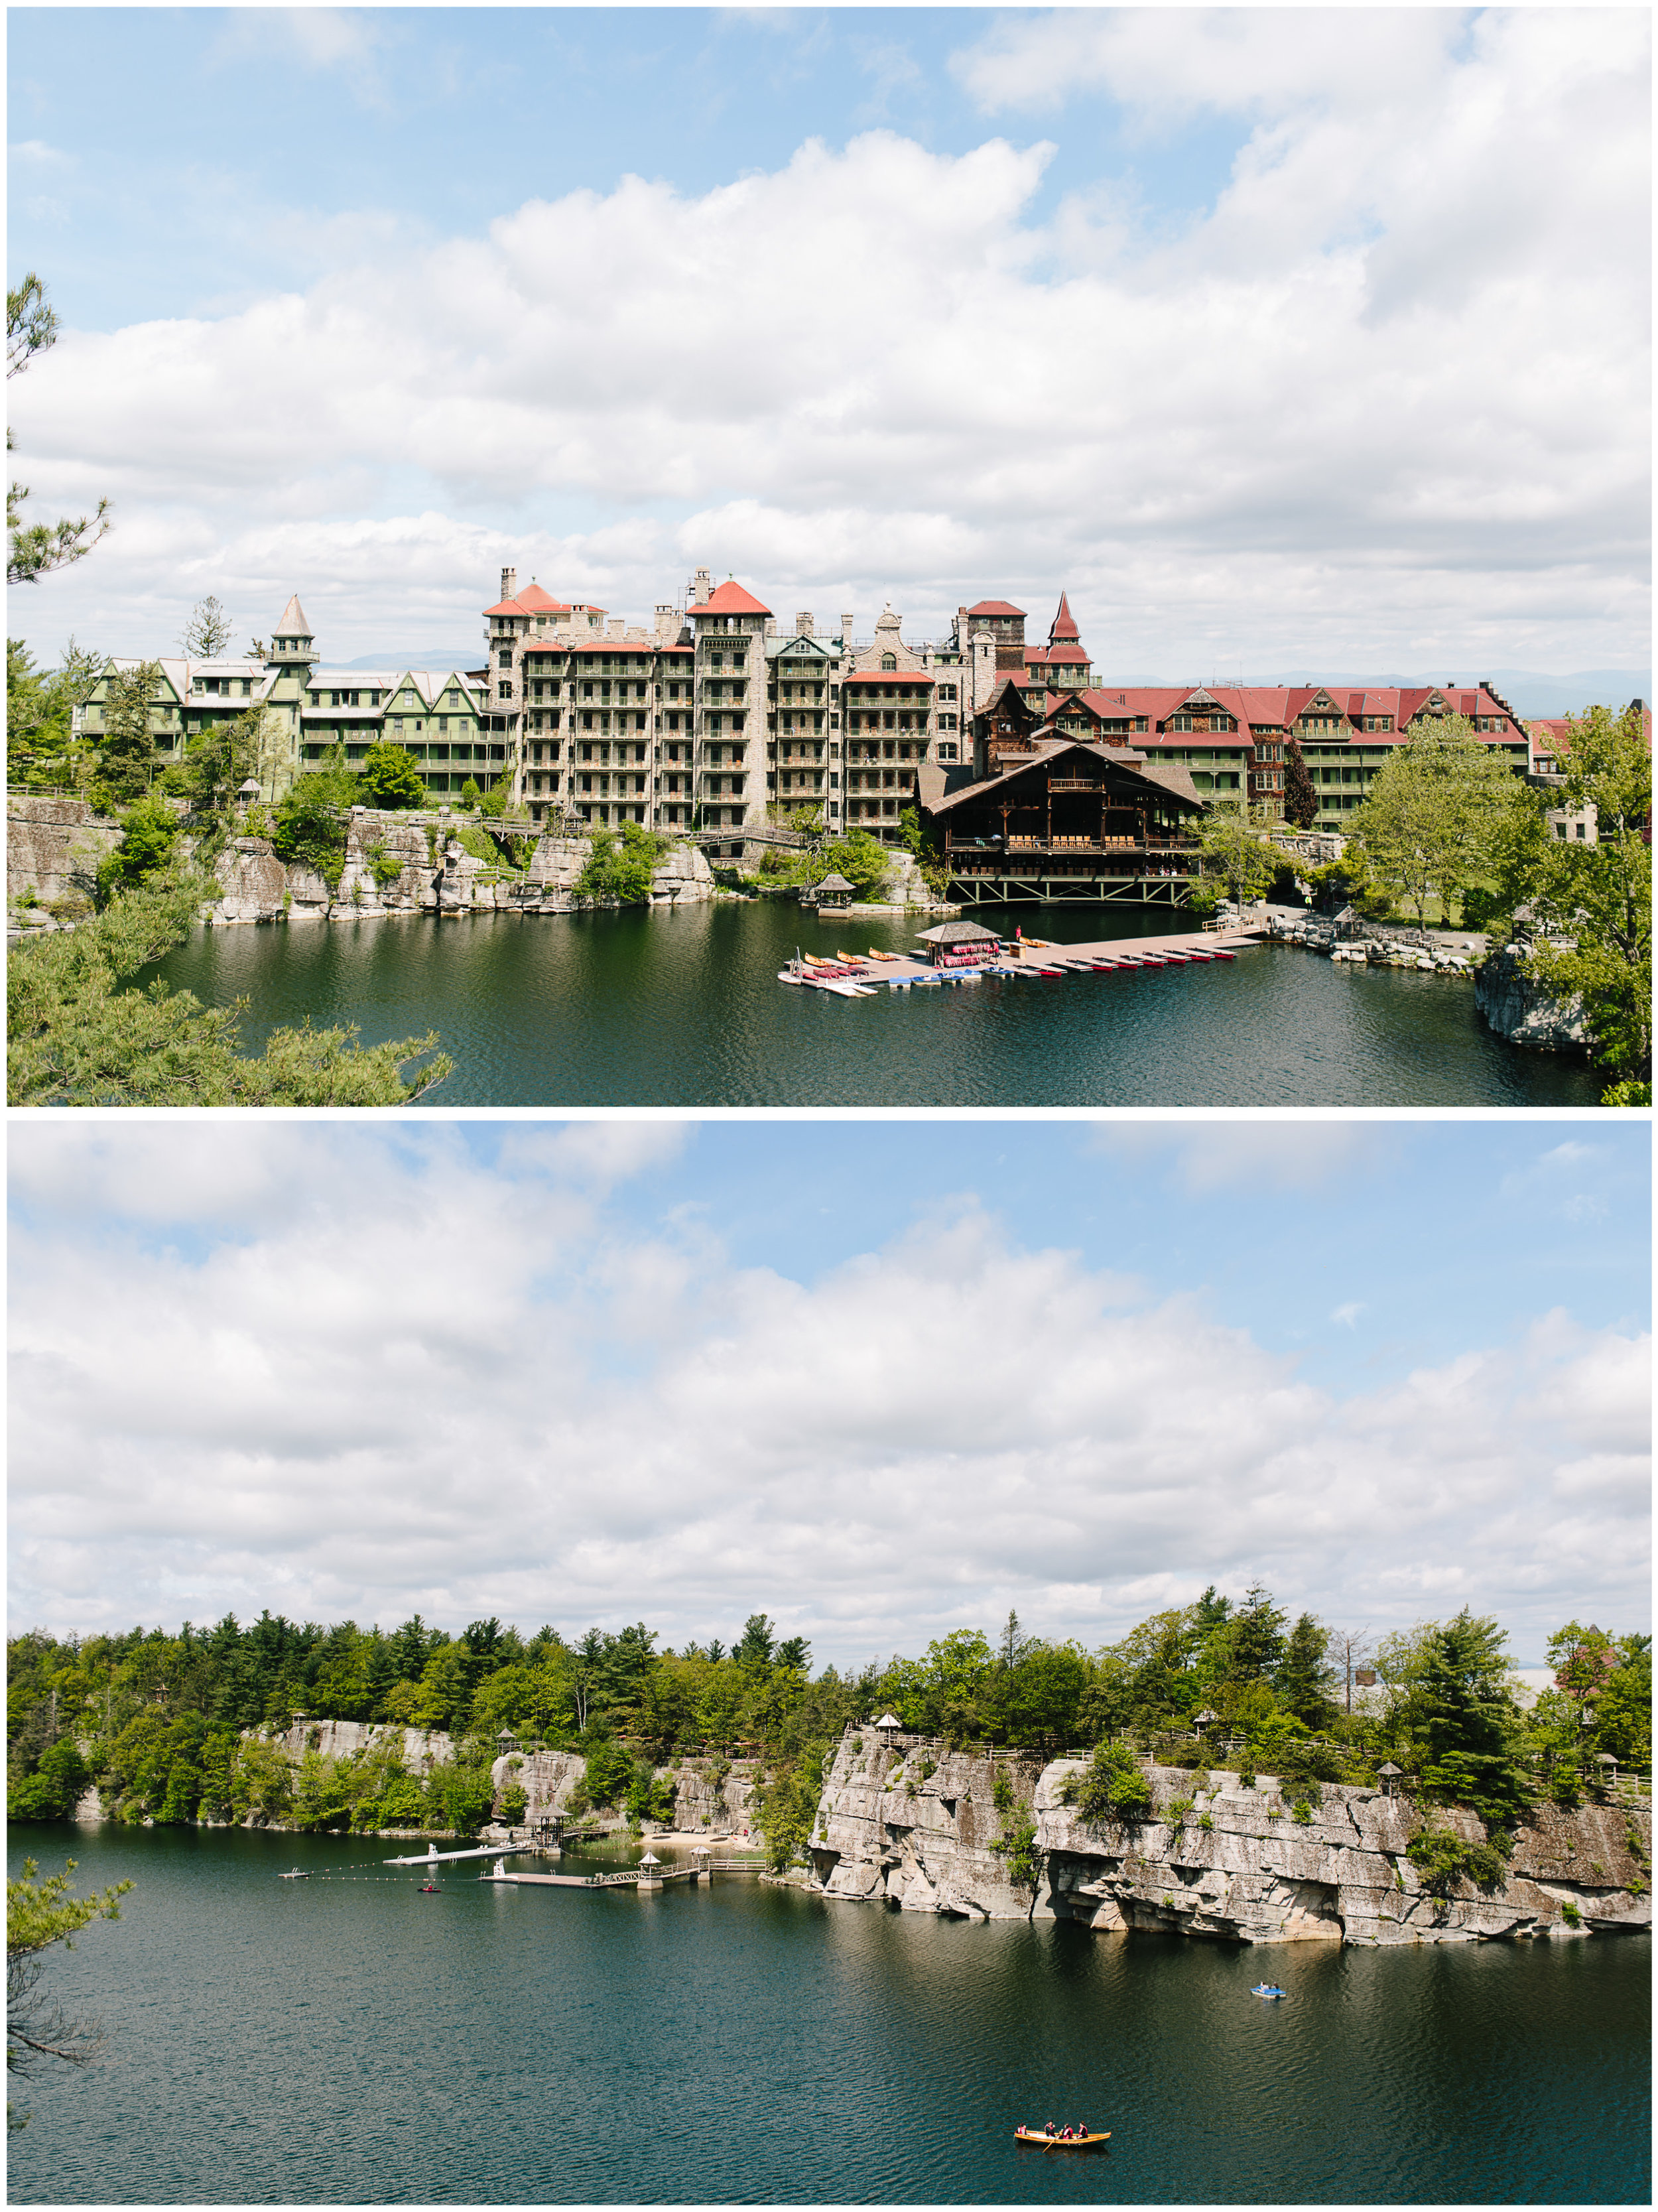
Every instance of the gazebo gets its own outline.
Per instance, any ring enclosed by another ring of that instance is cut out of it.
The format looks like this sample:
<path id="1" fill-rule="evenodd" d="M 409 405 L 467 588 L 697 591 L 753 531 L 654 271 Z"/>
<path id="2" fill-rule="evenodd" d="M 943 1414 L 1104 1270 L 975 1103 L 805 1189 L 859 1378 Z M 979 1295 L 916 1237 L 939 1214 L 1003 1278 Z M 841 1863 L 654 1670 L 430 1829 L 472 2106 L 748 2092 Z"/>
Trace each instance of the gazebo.
<path id="1" fill-rule="evenodd" d="M 939 924 L 920 934 L 920 942 L 928 947 L 931 963 L 936 967 L 977 965 L 985 958 L 1001 953 L 1001 942 L 996 933 L 967 920 L 956 920 Z"/>
<path id="2" fill-rule="evenodd" d="M 903 1723 L 890 1711 L 875 1723 L 875 1727 L 880 1734 L 884 1743 L 890 1746 L 894 1737 L 902 1729 Z"/>
<path id="3" fill-rule="evenodd" d="M 647 1850 L 640 1863 L 641 1874 L 638 1887 L 641 1892 L 659 1892 L 663 1886 L 659 1870 L 661 1863 L 655 1855 Z"/>
<path id="4" fill-rule="evenodd" d="M 1402 1774 L 1403 1770 L 1392 1761 L 1386 1761 L 1377 1769 L 1378 1778 L 1382 1782 L 1386 1794 L 1389 1798 L 1393 1797 L 1394 1780 Z"/>
<path id="5" fill-rule="evenodd" d="M 856 887 L 838 872 L 832 872 L 820 881 L 817 887 L 818 906 L 845 909 L 856 895 Z"/>
<path id="6" fill-rule="evenodd" d="M 1218 1722 L 1220 1716 L 1212 1709 L 1206 1707 L 1194 1716 L 1193 1722 L 1194 1728 L 1200 1736 L 1206 1729 Z"/>

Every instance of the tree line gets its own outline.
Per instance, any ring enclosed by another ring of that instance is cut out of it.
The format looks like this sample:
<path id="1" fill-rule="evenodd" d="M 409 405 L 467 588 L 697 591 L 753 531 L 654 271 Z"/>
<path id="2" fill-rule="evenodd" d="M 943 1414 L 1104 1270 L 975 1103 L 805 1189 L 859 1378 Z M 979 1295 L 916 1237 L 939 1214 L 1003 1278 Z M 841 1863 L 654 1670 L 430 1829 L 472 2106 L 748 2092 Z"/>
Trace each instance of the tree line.
<path id="1" fill-rule="evenodd" d="M 756 1613 L 732 1640 L 665 1649 L 645 1622 L 568 1638 L 549 1625 L 527 1636 L 491 1617 L 452 1634 L 414 1616 L 394 1629 L 296 1623 L 267 1611 L 254 1623 L 58 1639 L 37 1631 L 9 1642 L 8 1806 L 12 1819 L 63 1820 L 94 1783 L 117 1817 L 174 1822 L 264 1816 L 311 1827 L 433 1826 L 471 1832 L 502 1805 L 489 1770 L 503 1743 L 579 1753 L 586 1762 L 580 1805 L 623 1806 L 635 1820 L 670 1814 L 658 1769 L 688 1757 L 756 1762 L 761 1823 L 774 1856 L 788 1856 L 808 1836 L 827 1761 L 846 1727 L 891 1711 L 906 1729 L 958 1747 L 1017 1749 L 1043 1757 L 1105 1745 L 1122 1773 L 1146 1754 L 1195 1767 L 1233 1745 L 1239 1764 L 1289 1776 L 1299 1784 L 1370 1781 L 1389 1759 L 1424 1792 L 1511 1826 L 1540 1795 L 1567 1804 L 1603 1787 L 1600 1755 L 1637 1767 L 1650 1763 L 1650 1639 L 1568 1621 L 1548 1643 L 1553 1683 L 1527 1709 L 1514 1696 L 1504 1637 L 1495 1620 L 1467 1613 L 1370 1640 L 1282 1608 L 1258 1585 L 1236 1601 L 1211 1589 L 1192 1605 L 1158 1612 L 1098 1650 L 1027 1633 L 1011 1613 L 997 1638 L 957 1629 L 909 1656 L 812 1674 L 810 1644 Z M 297 1716 L 392 1724 L 393 1731 L 354 1760 L 290 1759 L 252 1731 L 288 1729 Z M 401 1728 L 442 1732 L 452 1750 L 416 1773 L 405 1767 Z M 1367 1660 L 1377 1686 L 1353 1692 L 1352 1674 Z"/>

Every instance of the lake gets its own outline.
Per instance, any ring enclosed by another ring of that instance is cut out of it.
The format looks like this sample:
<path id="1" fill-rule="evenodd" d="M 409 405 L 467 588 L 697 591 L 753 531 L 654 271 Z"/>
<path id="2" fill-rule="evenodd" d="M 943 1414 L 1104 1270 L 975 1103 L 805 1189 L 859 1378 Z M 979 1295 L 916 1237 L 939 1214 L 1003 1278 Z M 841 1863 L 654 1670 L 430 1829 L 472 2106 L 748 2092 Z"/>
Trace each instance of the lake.
<path id="1" fill-rule="evenodd" d="M 23 1826 L 12 1829 L 9 1862 L 79 1860 L 81 1888 L 134 1877 L 119 1923 L 97 1923 L 48 1971 L 70 2008 L 101 2008 L 112 2037 L 102 2063 L 26 2085 L 32 2124 L 9 2146 L 13 2202 L 1649 2202 L 1649 1939 L 1368 1951 L 1309 1945 L 1258 1949 L 1150 1936 L 1099 1937 L 1068 1925 L 974 1924 L 818 1899 L 740 1875 L 659 1894 L 495 1889 L 460 1862 L 432 1898 L 380 1859 L 406 1844 L 226 1831 Z M 1012 2142 L 1014 2122 L 1053 2118 L 1112 2130 L 1104 2154 L 1045 2154 Z M 1288 2001 L 1268 2006 L 1248 1995 L 1263 1977 L 1285 1984 Z M 316 1870 L 304 1883 L 276 1878 L 295 1863 Z"/>
<path id="2" fill-rule="evenodd" d="M 368 1042 L 436 1029 L 458 1066 L 429 1106 L 977 1107 L 1555 1106 L 1595 1104 L 1601 1085 L 1584 1065 L 1509 1045 L 1485 1027 L 1467 980 L 1336 963 L 1283 945 L 1247 950 L 1235 963 L 1036 982 L 1019 980 L 848 1000 L 779 985 L 776 973 L 793 951 L 910 948 L 915 922 L 820 920 L 790 902 L 768 901 L 560 916 L 390 916 L 349 922 L 199 931 L 161 963 L 159 973 L 210 1003 L 252 1002 L 243 1036 L 255 1051 L 273 1025 L 355 1022 Z M 1116 910 L 1048 908 L 1023 913 L 1025 925 L 1061 939 L 1168 933 L 1180 921 L 1165 908 Z"/>

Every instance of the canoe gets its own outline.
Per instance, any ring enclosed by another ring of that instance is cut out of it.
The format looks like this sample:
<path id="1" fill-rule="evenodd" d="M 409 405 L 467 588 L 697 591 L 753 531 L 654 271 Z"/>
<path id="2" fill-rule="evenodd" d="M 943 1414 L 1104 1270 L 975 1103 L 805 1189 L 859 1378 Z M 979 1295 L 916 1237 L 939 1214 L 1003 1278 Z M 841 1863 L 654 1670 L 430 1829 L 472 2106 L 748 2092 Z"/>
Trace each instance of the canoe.
<path id="1" fill-rule="evenodd" d="M 1045 2148 L 1065 2149 L 1081 2149 L 1096 2147 L 1111 2140 L 1110 2131 L 1097 2131 L 1081 2136 L 1050 2136 L 1042 2130 L 1022 2126 L 1016 2128 L 1016 2140 L 1035 2143 Z"/>

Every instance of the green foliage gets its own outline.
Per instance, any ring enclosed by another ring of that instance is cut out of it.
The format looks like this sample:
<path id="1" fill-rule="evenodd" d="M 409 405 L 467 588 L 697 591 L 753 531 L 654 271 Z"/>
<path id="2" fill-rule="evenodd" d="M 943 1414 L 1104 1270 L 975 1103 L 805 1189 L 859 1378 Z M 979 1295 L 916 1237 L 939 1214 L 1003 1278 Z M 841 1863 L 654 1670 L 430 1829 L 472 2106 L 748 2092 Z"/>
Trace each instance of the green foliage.
<path id="1" fill-rule="evenodd" d="M 620 839 L 606 830 L 595 830 L 592 834 L 592 853 L 573 886 L 574 896 L 585 902 L 643 903 L 648 900 L 653 872 L 669 847 L 670 841 L 630 823 L 621 825 Z"/>
<path id="2" fill-rule="evenodd" d="M 511 1784 L 501 1791 L 497 1806 L 497 1814 L 500 1820 L 509 1826 L 516 1826 L 524 1819 L 528 1808 L 528 1796 L 520 1784 Z"/>
<path id="3" fill-rule="evenodd" d="M 67 1859 L 63 1873 L 41 1879 L 37 1862 L 26 1858 L 20 1875 L 8 1876 L 8 2015 L 7 2063 L 9 2074 L 26 2075 L 42 2057 L 55 2057 L 73 2064 L 84 2063 L 95 2054 L 104 2038 L 97 2021 L 66 2019 L 55 2006 L 46 2005 L 36 1994 L 46 1953 L 58 1944 L 72 1950 L 75 1938 L 94 1918 L 119 1919 L 119 1899 L 135 1887 L 131 1880 L 123 1880 L 91 1896 L 76 1897 L 69 1887 L 77 1863 Z M 8 2130 L 26 2126 L 29 2114 L 16 2111 L 8 2102 Z"/>
<path id="4" fill-rule="evenodd" d="M 1305 1612 L 1297 1620 L 1284 1646 L 1274 1686 L 1280 1702 L 1308 1727 L 1325 1726 L 1335 1717 L 1335 1671 L 1326 1655 L 1330 1632 Z"/>
<path id="5" fill-rule="evenodd" d="M 1225 896 L 1242 904 L 1259 897 L 1271 885 L 1280 856 L 1269 840 L 1269 819 L 1258 809 L 1248 809 L 1240 802 L 1214 801 L 1198 823 L 1201 877 L 1224 887 Z"/>
<path id="6" fill-rule="evenodd" d="M 404 745 L 382 741 L 366 748 L 359 782 L 359 802 L 380 810 L 417 808 L 426 804 L 426 789 L 413 757 Z"/>
<path id="7" fill-rule="evenodd" d="M 486 789 L 477 794 L 474 802 L 481 816 L 498 818 L 507 811 L 510 787 L 509 779 L 503 775 Z"/>
<path id="8" fill-rule="evenodd" d="M 137 801 L 118 817 L 124 841 L 100 861 L 96 876 L 96 902 L 100 908 L 106 907 L 117 891 L 134 890 L 170 866 L 179 836 L 179 822 L 172 808 L 161 798 L 148 797 Z"/>
<path id="9" fill-rule="evenodd" d="M 1428 1826 L 1417 1832 L 1406 1848 L 1406 1856 L 1418 1872 L 1424 1889 L 1437 1898 L 1448 1899 L 1461 1881 L 1486 1890 L 1503 1881 L 1507 1868 L 1504 1854 L 1496 1842 L 1468 1843 L 1448 1829 Z"/>
<path id="10" fill-rule="evenodd" d="M 155 774 L 155 744 L 149 713 L 164 680 L 159 662 L 145 660 L 121 672 L 112 669 L 106 684 L 102 733 L 97 743 L 98 767 L 93 797 L 103 810 L 110 811 L 150 791 Z"/>
<path id="11" fill-rule="evenodd" d="M 72 738 L 72 711 L 88 698 L 105 665 L 104 657 L 79 647 L 71 636 L 58 670 L 38 671 L 23 641 L 8 638 L 7 780 L 11 789 L 46 787 L 78 790 L 88 781 L 94 764 L 90 747 Z"/>
<path id="12" fill-rule="evenodd" d="M 1413 911 L 1419 927 L 1425 926 L 1427 903 L 1436 895 L 1448 910 L 1462 888 L 1486 871 L 1509 813 L 1520 804 L 1522 789 L 1504 755 L 1485 744 L 1468 720 L 1450 715 L 1416 725 L 1409 743 L 1395 750 L 1374 781 L 1353 820 L 1353 834 L 1378 881 Z"/>
<path id="13" fill-rule="evenodd" d="M 1631 707 L 1619 715 L 1597 706 L 1571 723 L 1569 744 L 1562 750 L 1563 789 L 1533 794 L 1527 837 L 1519 842 L 1503 874 L 1501 925 L 1510 929 L 1522 902 L 1536 938 L 1527 960 L 1527 971 L 1558 997 L 1581 997 L 1597 1062 L 1617 1079 L 1649 1084 L 1651 1074 L 1651 763 L 1639 714 Z M 1544 836 L 1541 811 L 1549 804 L 1595 810 L 1596 843 Z"/>
<path id="14" fill-rule="evenodd" d="M 404 872 L 405 862 L 402 855 L 389 851 L 383 842 L 378 842 L 367 848 L 366 855 L 378 889 L 383 893 L 398 882 Z"/>
<path id="15" fill-rule="evenodd" d="M 309 867 L 323 878 L 331 896 L 337 893 L 347 850 L 347 827 L 337 800 L 328 787 L 331 778 L 320 775 L 301 776 L 279 804 L 271 833 L 274 852 L 285 863 Z"/>
<path id="16" fill-rule="evenodd" d="M 633 1779 L 634 1761 L 628 1753 L 614 1743 L 600 1742 L 589 1752 L 585 1766 L 583 1786 L 588 1803 L 601 1808 L 616 1802 Z"/>
<path id="17" fill-rule="evenodd" d="M 1319 806 L 1317 792 L 1306 769 L 1298 740 L 1292 735 L 1288 740 L 1285 755 L 1284 809 L 1286 820 L 1301 830 L 1311 829 L 1315 823 Z"/>
<path id="18" fill-rule="evenodd" d="M 100 500 L 94 517 L 47 523 L 26 523 L 21 509 L 29 495 L 27 486 L 12 481 L 8 490 L 8 585 L 38 582 L 40 577 L 79 561 L 93 550 L 109 530 L 107 500 Z M 42 281 L 31 270 L 15 289 L 7 289 L 7 378 L 27 370 L 36 353 L 48 349 L 56 343 L 59 319 L 48 303 Z M 8 452 L 15 444 L 9 428 L 7 435 Z"/>
<path id="19" fill-rule="evenodd" d="M 1075 1807 L 1085 1826 L 1139 1822 L 1149 1815 L 1152 1803 L 1150 1783 L 1131 1751 L 1123 1744 L 1108 1743 L 1097 1747 L 1088 1766 L 1079 1774 L 1069 1775 L 1061 1790 L 1062 1801 Z"/>
<path id="20" fill-rule="evenodd" d="M 1653 1103 L 1653 1086 L 1649 1081 L 1621 1081 L 1607 1087 L 1602 1093 L 1600 1103 L 1604 1107 L 1617 1108 L 1650 1108 Z"/>
<path id="21" fill-rule="evenodd" d="M 116 893 L 96 920 L 29 946 L 8 962 L 9 1101 L 12 1105 L 397 1105 L 418 1097 L 449 1072 L 452 1063 L 437 1053 L 434 1036 L 363 1048 L 354 1029 L 275 1030 L 258 1060 L 239 1055 L 240 1006 L 214 1010 L 157 981 L 143 991 L 125 988 L 142 969 L 185 938 L 211 886 L 195 876 L 164 872 L 134 891 Z"/>
<path id="22" fill-rule="evenodd" d="M 1562 1917 L 1569 1926 L 1577 1929 L 1582 1924 L 1581 1910 L 1575 1900 L 1569 1899 L 1562 1901 L 1561 1909 Z"/>

